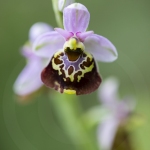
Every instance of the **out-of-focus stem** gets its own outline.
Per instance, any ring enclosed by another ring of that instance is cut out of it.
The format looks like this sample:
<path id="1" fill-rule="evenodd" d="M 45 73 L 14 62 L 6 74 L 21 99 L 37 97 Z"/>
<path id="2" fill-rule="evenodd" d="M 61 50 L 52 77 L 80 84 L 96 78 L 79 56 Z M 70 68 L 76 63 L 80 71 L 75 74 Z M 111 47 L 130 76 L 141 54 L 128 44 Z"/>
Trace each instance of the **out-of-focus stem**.
<path id="1" fill-rule="evenodd" d="M 53 9 L 54 11 L 56 20 L 58 27 L 63 28 L 63 22 L 62 18 L 64 18 L 62 16 L 62 12 L 59 11 L 58 6 L 58 0 L 52 0 Z"/>
<path id="2" fill-rule="evenodd" d="M 81 111 L 80 106 L 78 103 L 78 99 L 76 95 L 71 95 L 55 93 L 54 96 L 50 95 L 51 101 L 55 109 L 57 115 L 64 129 L 72 141 L 75 145 L 78 150 L 98 150 L 96 142 L 92 136 L 90 134 L 86 126 L 85 122 L 82 121 L 81 116 Z"/>

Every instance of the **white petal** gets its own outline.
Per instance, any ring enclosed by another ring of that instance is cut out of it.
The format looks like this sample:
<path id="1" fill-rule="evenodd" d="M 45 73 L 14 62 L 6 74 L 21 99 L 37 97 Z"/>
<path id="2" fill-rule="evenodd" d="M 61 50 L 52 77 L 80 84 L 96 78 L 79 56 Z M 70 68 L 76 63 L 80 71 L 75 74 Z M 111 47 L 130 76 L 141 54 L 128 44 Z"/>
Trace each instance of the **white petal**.
<path id="1" fill-rule="evenodd" d="M 17 95 L 24 96 L 29 94 L 39 89 L 43 84 L 41 81 L 40 75 L 43 68 L 43 67 L 39 61 L 38 60 L 34 60 L 34 61 L 28 63 L 19 75 L 16 81 L 15 82 L 14 86 L 14 90 Z"/>
<path id="2" fill-rule="evenodd" d="M 92 35 L 87 37 L 84 42 L 85 48 L 85 50 L 89 52 L 94 55 L 95 58 L 99 61 L 107 62 L 111 62 L 117 59 L 118 55 L 117 51 L 114 45 L 106 38 L 105 37 L 94 34 Z"/>
<path id="3" fill-rule="evenodd" d="M 42 57 L 51 58 L 54 53 L 60 49 L 62 49 L 65 42 L 65 40 L 58 32 L 54 31 L 50 32 L 43 34 L 37 38 L 33 44 L 33 50 L 35 54 Z"/>

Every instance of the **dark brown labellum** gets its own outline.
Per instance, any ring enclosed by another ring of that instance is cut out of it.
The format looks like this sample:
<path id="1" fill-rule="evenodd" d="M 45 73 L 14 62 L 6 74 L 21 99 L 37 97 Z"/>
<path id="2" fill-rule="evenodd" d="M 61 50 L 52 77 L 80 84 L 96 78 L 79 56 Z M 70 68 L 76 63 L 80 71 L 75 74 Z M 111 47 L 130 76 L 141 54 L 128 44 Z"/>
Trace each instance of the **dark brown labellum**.
<path id="1" fill-rule="evenodd" d="M 96 90 L 99 86 L 101 82 L 101 78 L 98 73 L 95 61 L 92 55 L 86 52 L 84 52 L 80 55 L 78 57 L 76 60 L 71 61 L 68 59 L 68 55 L 62 50 L 61 50 L 56 53 L 53 56 L 50 61 L 50 62 L 46 68 L 42 71 L 41 78 L 44 84 L 50 88 L 53 88 L 61 93 L 75 94 L 77 95 L 88 94 Z"/>

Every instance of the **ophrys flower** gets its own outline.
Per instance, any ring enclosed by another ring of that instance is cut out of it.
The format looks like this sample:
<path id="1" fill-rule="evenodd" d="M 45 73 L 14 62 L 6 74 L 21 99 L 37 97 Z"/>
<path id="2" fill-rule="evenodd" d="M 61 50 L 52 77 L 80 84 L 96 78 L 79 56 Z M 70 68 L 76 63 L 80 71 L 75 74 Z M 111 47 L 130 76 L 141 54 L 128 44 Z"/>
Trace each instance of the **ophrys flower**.
<path id="1" fill-rule="evenodd" d="M 44 69 L 41 75 L 42 80 L 45 85 L 58 91 L 62 93 L 64 92 L 70 94 L 77 94 L 77 95 L 90 93 L 96 90 L 99 86 L 101 82 L 101 77 L 99 76 L 94 58 L 100 61 L 106 62 L 110 62 L 114 61 L 117 57 L 117 53 L 116 49 L 112 43 L 107 39 L 94 33 L 93 31 L 86 31 L 89 23 L 90 18 L 90 14 L 85 6 L 79 3 L 74 3 L 65 8 L 63 12 L 63 18 L 64 30 L 59 28 L 55 28 L 56 31 L 45 34 L 38 38 L 34 44 L 34 51 L 37 55 L 41 55 L 45 57 L 51 58 L 49 65 Z M 45 49 L 44 47 L 48 47 L 50 49 Z"/>
<path id="2" fill-rule="evenodd" d="M 116 148 L 113 148 L 114 144 L 117 140 L 118 142 L 118 132 L 121 128 L 121 135 L 119 131 L 119 145 L 124 142 L 126 145 L 124 149 L 128 149 L 130 148 L 126 148 L 131 144 L 125 143 L 129 140 L 127 140 L 128 136 L 126 136 L 126 127 L 129 121 L 133 115 L 134 114 L 135 102 L 133 98 L 125 98 L 121 100 L 119 99 L 118 90 L 119 86 L 117 78 L 111 77 L 102 83 L 102 84 L 99 91 L 99 99 L 101 100 L 102 106 L 108 110 L 108 112 L 107 116 L 104 117 L 101 123 L 98 127 L 98 141 L 101 148 L 101 149 L 106 150 L 111 150 Z"/>
<path id="3" fill-rule="evenodd" d="M 24 69 L 22 70 L 17 79 L 15 82 L 14 87 L 13 87 L 16 94 L 20 96 L 26 96 L 32 93 L 40 88 L 43 84 L 41 81 L 40 75 L 42 70 L 47 64 L 49 60 L 48 58 L 43 58 L 34 54 L 32 51 L 32 45 L 36 38 L 40 35 L 44 33 L 52 31 L 52 27 L 51 27 L 47 24 L 40 22 L 39 23 L 35 23 L 30 29 L 29 34 L 29 41 L 21 48 L 21 52 L 24 57 L 26 58 L 27 62 L 27 63 Z"/>

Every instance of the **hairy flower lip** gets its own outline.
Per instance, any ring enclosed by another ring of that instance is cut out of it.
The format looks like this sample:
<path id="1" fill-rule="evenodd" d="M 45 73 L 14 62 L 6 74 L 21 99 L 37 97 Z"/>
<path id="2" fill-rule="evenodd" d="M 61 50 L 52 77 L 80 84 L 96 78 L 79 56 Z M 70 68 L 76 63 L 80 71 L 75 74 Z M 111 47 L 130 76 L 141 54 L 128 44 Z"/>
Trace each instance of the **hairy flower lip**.
<path id="1" fill-rule="evenodd" d="M 73 58 L 74 59 L 73 61 L 71 57 L 69 57 L 65 54 L 64 50 L 59 50 L 61 51 L 56 52 L 51 59 L 51 60 L 47 67 L 43 70 L 41 74 L 41 78 L 43 82 L 47 87 L 52 88 L 60 92 L 61 93 L 67 92 L 68 94 L 70 93 L 78 95 L 87 94 L 88 94 L 95 91 L 99 86 L 101 82 L 101 78 L 98 73 L 95 61 L 92 55 L 88 53 L 82 52 L 84 53 L 79 55 L 75 58 L 74 56 Z M 68 59 L 71 58 L 71 60 Z"/>

